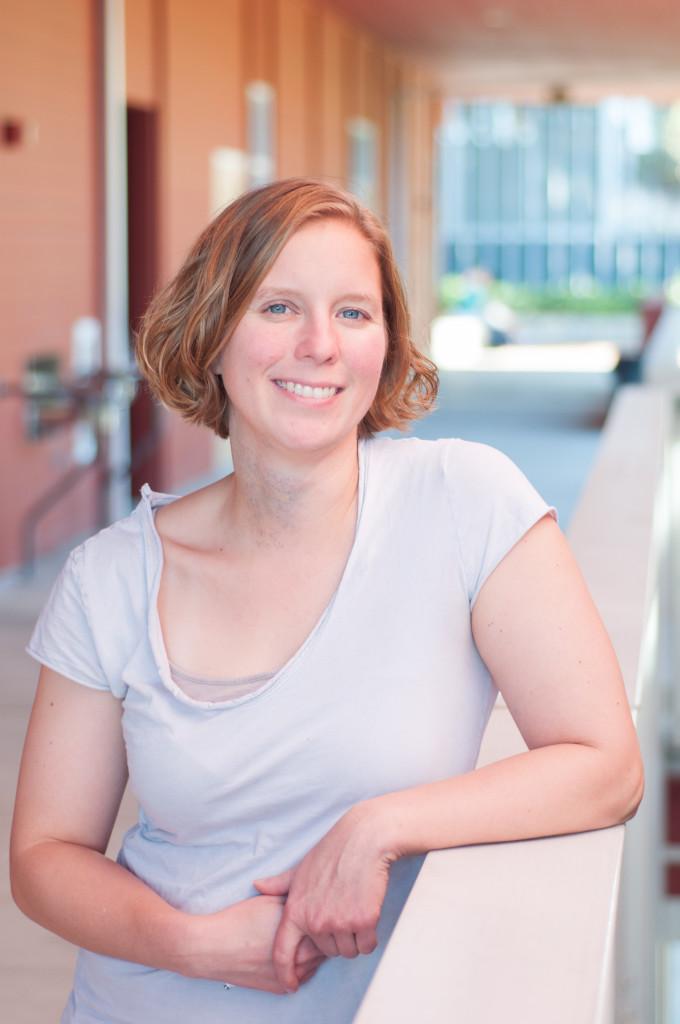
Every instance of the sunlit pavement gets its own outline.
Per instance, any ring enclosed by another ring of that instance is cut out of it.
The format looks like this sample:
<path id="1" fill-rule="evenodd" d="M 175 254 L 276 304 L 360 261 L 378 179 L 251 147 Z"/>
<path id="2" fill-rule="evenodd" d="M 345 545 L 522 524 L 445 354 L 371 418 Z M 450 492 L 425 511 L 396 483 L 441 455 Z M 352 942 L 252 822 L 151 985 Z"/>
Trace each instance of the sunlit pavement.
<path id="1" fill-rule="evenodd" d="M 2 653 L 2 673 L 0 679 L 0 831 L 2 835 L 0 890 L 0 1020 L 9 1024 L 57 1024 L 69 992 L 76 950 L 67 943 L 29 921 L 17 910 L 10 897 L 8 873 L 8 840 L 15 786 L 22 744 L 38 674 L 37 665 L 23 652 L 34 622 L 63 560 L 61 554 L 44 561 L 38 567 L 36 574 L 28 579 L 4 580 L 0 586 L 0 649 Z M 110 848 L 117 849 L 123 832 L 133 819 L 134 809 L 130 796 L 126 795 Z"/>
<path id="2" fill-rule="evenodd" d="M 2 831 L 2 874 L 0 880 L 0 1018 L 10 1024 L 52 1024 L 57 1021 L 68 992 L 74 956 L 72 947 L 25 919 L 12 903 L 9 892 L 7 840 L 20 753 L 29 709 L 37 677 L 37 669 L 23 651 L 36 615 L 47 594 L 50 583 L 58 568 L 58 563 L 50 559 L 35 578 L 27 582 L 4 583 L 0 591 L 0 643 L 2 651 L 2 678 L 0 688 L 0 827 Z"/>
<path id="3" fill-rule="evenodd" d="M 601 428 L 614 391 L 615 379 L 611 373 L 579 373 L 559 374 L 464 372 L 442 371 L 438 408 L 425 420 L 415 425 L 412 434 L 423 438 L 456 437 L 478 441 L 497 447 L 515 461 L 547 501 L 556 506 L 563 529 L 567 526 L 595 455 Z"/>
<path id="4" fill-rule="evenodd" d="M 506 452 L 522 469 L 547 500 L 557 506 L 563 527 L 567 524 L 595 454 L 600 428 L 615 384 L 610 373 L 567 374 L 442 372 L 439 406 L 426 420 L 416 425 L 412 434 L 426 438 L 455 436 L 491 444 Z M 11 1024 L 46 1024 L 57 1021 L 69 989 L 74 955 L 72 947 L 25 919 L 11 902 L 6 868 L 8 843 L 2 842 L 3 871 L 0 886 L 0 1019 Z M 0 691 L 0 822 L 4 836 L 8 835 L 18 762 L 38 670 L 23 651 L 33 623 L 63 558 L 57 555 L 41 564 L 34 579 L 11 582 L 6 578 L 0 586 L 0 636 L 3 670 Z M 110 848 L 117 849 L 121 834 L 135 811 L 127 797 Z"/>

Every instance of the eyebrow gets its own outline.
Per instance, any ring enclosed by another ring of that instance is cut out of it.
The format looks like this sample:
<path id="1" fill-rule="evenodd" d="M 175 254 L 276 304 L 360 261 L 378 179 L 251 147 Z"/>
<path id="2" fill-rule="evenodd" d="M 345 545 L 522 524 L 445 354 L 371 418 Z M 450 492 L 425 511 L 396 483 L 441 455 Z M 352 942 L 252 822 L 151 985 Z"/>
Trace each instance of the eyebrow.
<path id="1" fill-rule="evenodd" d="M 265 287 L 257 290 L 254 297 L 257 301 L 267 296 L 287 295 L 294 298 L 303 299 L 304 294 L 295 289 L 289 288 L 284 285 L 278 286 L 274 285 Z M 349 301 L 372 305 L 380 308 L 381 304 L 379 299 L 369 293 L 346 293 L 339 296 L 337 301 Z"/>

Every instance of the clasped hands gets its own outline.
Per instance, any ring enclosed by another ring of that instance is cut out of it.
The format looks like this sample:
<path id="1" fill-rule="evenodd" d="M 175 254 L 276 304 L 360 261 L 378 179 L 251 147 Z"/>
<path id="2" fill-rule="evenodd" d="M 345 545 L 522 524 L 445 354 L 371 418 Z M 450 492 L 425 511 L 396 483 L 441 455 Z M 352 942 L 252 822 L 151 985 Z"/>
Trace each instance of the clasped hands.
<path id="1" fill-rule="evenodd" d="M 295 992 L 301 983 L 296 966 L 302 951 L 309 948 L 310 939 L 324 958 L 339 956 L 350 958 L 373 952 L 377 944 L 376 930 L 394 856 L 379 849 L 368 813 L 359 805 L 343 816 L 295 868 L 275 876 L 256 880 L 254 885 L 262 895 L 286 897 L 282 915 L 275 937 L 272 958 L 276 976 L 281 986 L 288 992 Z"/>

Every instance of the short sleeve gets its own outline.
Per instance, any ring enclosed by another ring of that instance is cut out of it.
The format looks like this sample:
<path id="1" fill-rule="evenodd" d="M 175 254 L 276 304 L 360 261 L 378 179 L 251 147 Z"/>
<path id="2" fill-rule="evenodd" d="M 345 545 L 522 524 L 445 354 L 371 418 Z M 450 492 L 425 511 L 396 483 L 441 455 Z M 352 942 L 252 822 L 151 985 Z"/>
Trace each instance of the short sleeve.
<path id="1" fill-rule="evenodd" d="M 464 441 L 452 441 L 446 445 L 445 470 L 458 538 L 460 557 L 470 603 L 472 608 L 485 581 L 504 557 L 534 524 L 547 514 L 558 520 L 555 508 L 547 504 L 515 464 L 503 453 L 487 445 Z"/>
<path id="2" fill-rule="evenodd" d="M 80 576 L 83 551 L 82 545 L 71 553 L 54 584 L 47 602 L 38 620 L 26 649 L 29 654 L 42 664 L 83 685 L 100 690 L 110 690 L 97 653 L 95 643 L 83 593 Z"/>

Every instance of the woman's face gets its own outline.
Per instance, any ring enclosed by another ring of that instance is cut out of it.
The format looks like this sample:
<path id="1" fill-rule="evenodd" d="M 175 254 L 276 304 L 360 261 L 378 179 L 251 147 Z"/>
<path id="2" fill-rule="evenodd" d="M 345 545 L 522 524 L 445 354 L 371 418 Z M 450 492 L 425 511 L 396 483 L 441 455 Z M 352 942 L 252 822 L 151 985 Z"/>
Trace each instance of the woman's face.
<path id="1" fill-rule="evenodd" d="M 357 427 L 372 404 L 378 385 L 387 345 L 382 310 L 382 288 L 378 263 L 372 245 L 350 222 L 328 218 L 307 223 L 288 241 L 260 286 L 222 354 L 219 365 L 230 404 L 229 427 L 232 442 L 284 450 L 315 451 L 329 449 L 356 436 Z"/>

